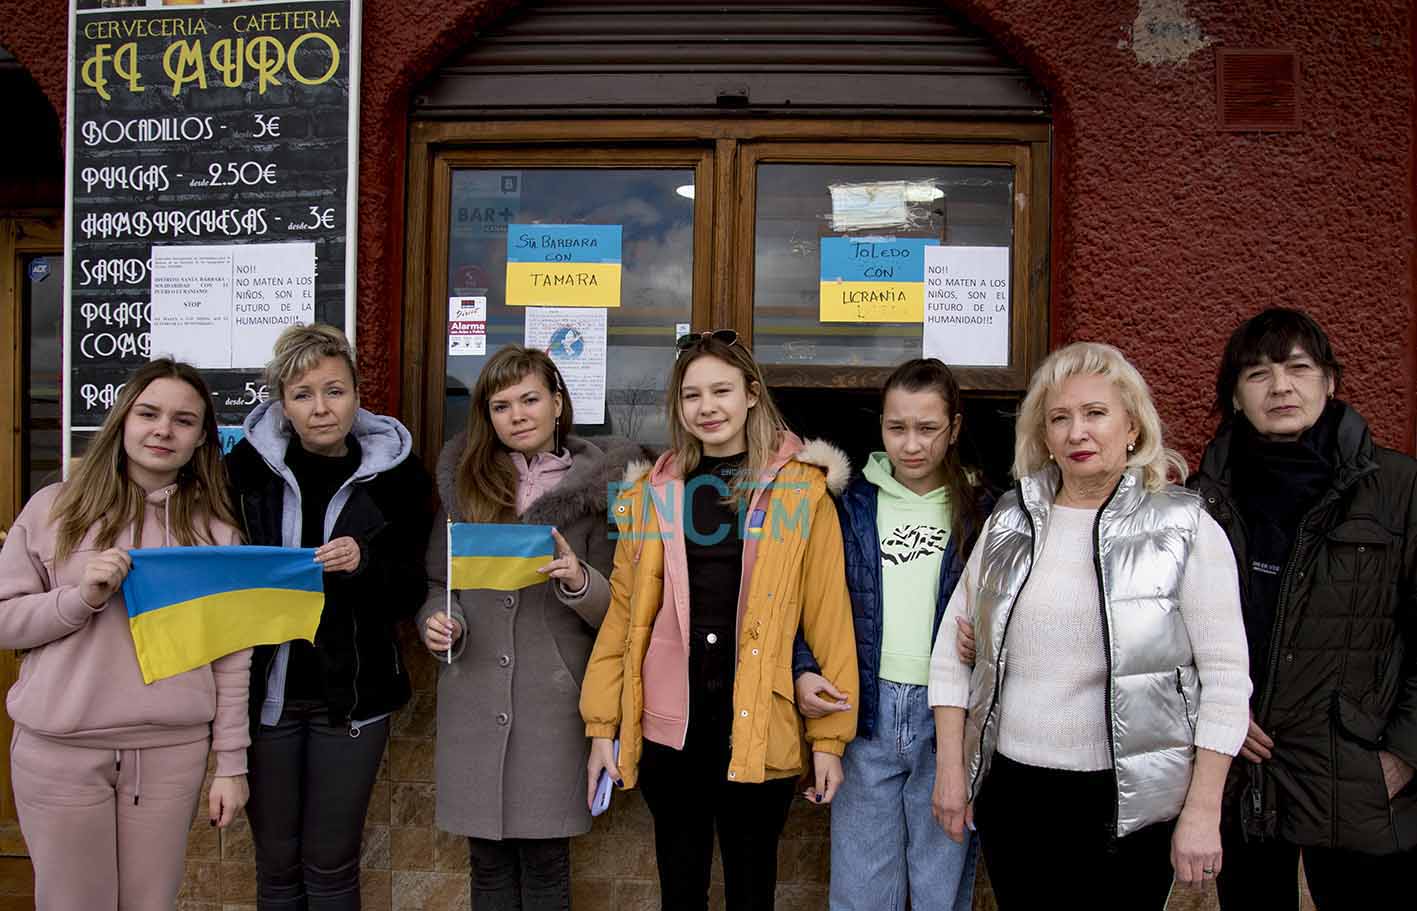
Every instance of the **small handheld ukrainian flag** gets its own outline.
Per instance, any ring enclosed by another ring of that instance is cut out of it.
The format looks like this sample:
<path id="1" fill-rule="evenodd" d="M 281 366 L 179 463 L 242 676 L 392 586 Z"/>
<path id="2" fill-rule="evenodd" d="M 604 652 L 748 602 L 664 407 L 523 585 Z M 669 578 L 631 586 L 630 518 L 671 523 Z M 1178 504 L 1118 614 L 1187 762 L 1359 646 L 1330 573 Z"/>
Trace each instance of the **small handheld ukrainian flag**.
<path id="1" fill-rule="evenodd" d="M 200 546 L 137 549 L 130 551 L 133 565 L 122 586 L 139 665 L 146 683 L 183 673 L 245 648 L 300 639 L 313 641 L 324 605 L 322 566 L 314 560 L 314 549 L 249 546 Z"/>
<path id="2" fill-rule="evenodd" d="M 485 589 L 513 591 L 547 580 L 537 569 L 553 559 L 555 548 L 550 526 L 539 525 L 461 523 L 450 523 L 449 528 L 449 589 Z"/>

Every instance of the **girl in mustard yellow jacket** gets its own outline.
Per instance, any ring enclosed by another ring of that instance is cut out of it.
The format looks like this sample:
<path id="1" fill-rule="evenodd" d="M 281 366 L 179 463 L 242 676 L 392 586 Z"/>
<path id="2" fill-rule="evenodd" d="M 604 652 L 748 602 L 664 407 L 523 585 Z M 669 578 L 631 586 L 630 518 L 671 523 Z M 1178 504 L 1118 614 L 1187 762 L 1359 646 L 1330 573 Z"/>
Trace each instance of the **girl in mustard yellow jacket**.
<path id="1" fill-rule="evenodd" d="M 588 768 L 590 801 L 602 769 L 626 788 L 639 784 L 654 819 L 663 908 L 706 909 L 714 833 L 718 831 L 729 911 L 772 908 L 778 843 L 798 779 L 807 769 L 803 719 L 794 703 L 793 640 L 799 627 L 827 677 L 849 696 L 857 691 L 856 651 L 839 522 L 831 497 L 850 477 L 846 457 L 826 443 L 805 444 L 787 430 L 753 357 L 732 331 L 683 335 L 667 395 L 673 446 L 654 466 L 632 465 L 612 508 L 619 535 L 611 581 L 612 600 L 586 670 L 580 707 L 592 745 Z M 840 755 L 857 728 L 855 707 L 805 722 L 814 779 L 805 796 L 821 804 L 830 801 L 842 779 Z M 621 740 L 618 761 L 612 743 Z"/>

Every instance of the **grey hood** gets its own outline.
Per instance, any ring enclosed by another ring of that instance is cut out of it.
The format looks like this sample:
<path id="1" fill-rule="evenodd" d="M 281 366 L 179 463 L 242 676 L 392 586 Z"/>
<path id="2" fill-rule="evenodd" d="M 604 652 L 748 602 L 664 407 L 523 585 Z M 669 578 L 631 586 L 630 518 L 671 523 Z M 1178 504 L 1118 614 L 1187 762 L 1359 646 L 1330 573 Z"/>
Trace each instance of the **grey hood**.
<path id="1" fill-rule="evenodd" d="M 396 419 L 359 408 L 351 432 L 361 448 L 361 461 L 353 480 L 364 480 L 397 466 L 412 453 L 412 438 L 410 432 Z M 294 479 L 285 464 L 285 453 L 294 434 L 279 400 L 272 399 L 257 406 L 242 424 L 247 439 L 272 469 L 293 484 Z"/>

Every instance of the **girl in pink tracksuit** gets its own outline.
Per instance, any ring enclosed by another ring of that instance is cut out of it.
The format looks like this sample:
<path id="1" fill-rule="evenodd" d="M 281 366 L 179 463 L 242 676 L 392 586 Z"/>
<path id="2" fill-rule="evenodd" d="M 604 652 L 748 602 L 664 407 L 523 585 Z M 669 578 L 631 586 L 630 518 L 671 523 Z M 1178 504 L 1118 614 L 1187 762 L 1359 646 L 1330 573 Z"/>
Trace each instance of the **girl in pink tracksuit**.
<path id="1" fill-rule="evenodd" d="M 239 652 L 192 671 L 144 685 L 120 588 L 131 565 L 127 550 L 137 547 L 238 543 L 220 462 L 221 449 L 209 389 L 195 369 L 163 358 L 135 371 L 68 482 L 47 487 L 29 500 L 0 550 L 0 648 L 25 649 L 19 678 L 7 695 L 7 709 L 16 726 L 11 746 L 12 779 L 20 825 L 34 865 L 36 908 L 91 911 L 173 909 L 183 876 L 186 839 L 205 775 L 209 747 L 217 757 L 207 808 L 212 826 L 227 826 L 246 801 L 247 698 L 250 651 Z"/>

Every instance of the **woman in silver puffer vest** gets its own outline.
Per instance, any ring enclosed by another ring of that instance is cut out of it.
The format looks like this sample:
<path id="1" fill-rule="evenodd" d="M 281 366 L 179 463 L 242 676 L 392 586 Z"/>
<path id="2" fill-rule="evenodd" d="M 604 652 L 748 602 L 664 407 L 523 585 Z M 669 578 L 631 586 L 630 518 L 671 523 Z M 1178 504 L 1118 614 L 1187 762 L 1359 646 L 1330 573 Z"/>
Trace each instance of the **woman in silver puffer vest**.
<path id="1" fill-rule="evenodd" d="M 1080 342 L 1052 354 L 1035 373 L 1016 424 L 1015 488 L 999 499 L 950 602 L 932 657 L 930 701 L 936 708 L 938 763 L 934 800 L 937 820 L 956 837 L 977 820 L 982 853 L 1001 909 L 1032 908 L 1056 901 L 1060 884 L 1086 877 L 1092 908 L 1164 908 L 1174 877 L 1189 884 L 1212 880 L 1221 867 L 1220 808 L 1224 777 L 1245 736 L 1250 684 L 1235 565 L 1227 540 L 1196 495 L 1168 481 L 1185 479 L 1184 461 L 1163 444 L 1159 419 L 1144 380 L 1114 347 Z M 978 658 L 971 669 L 957 650 L 964 623 L 977 630 Z"/>

